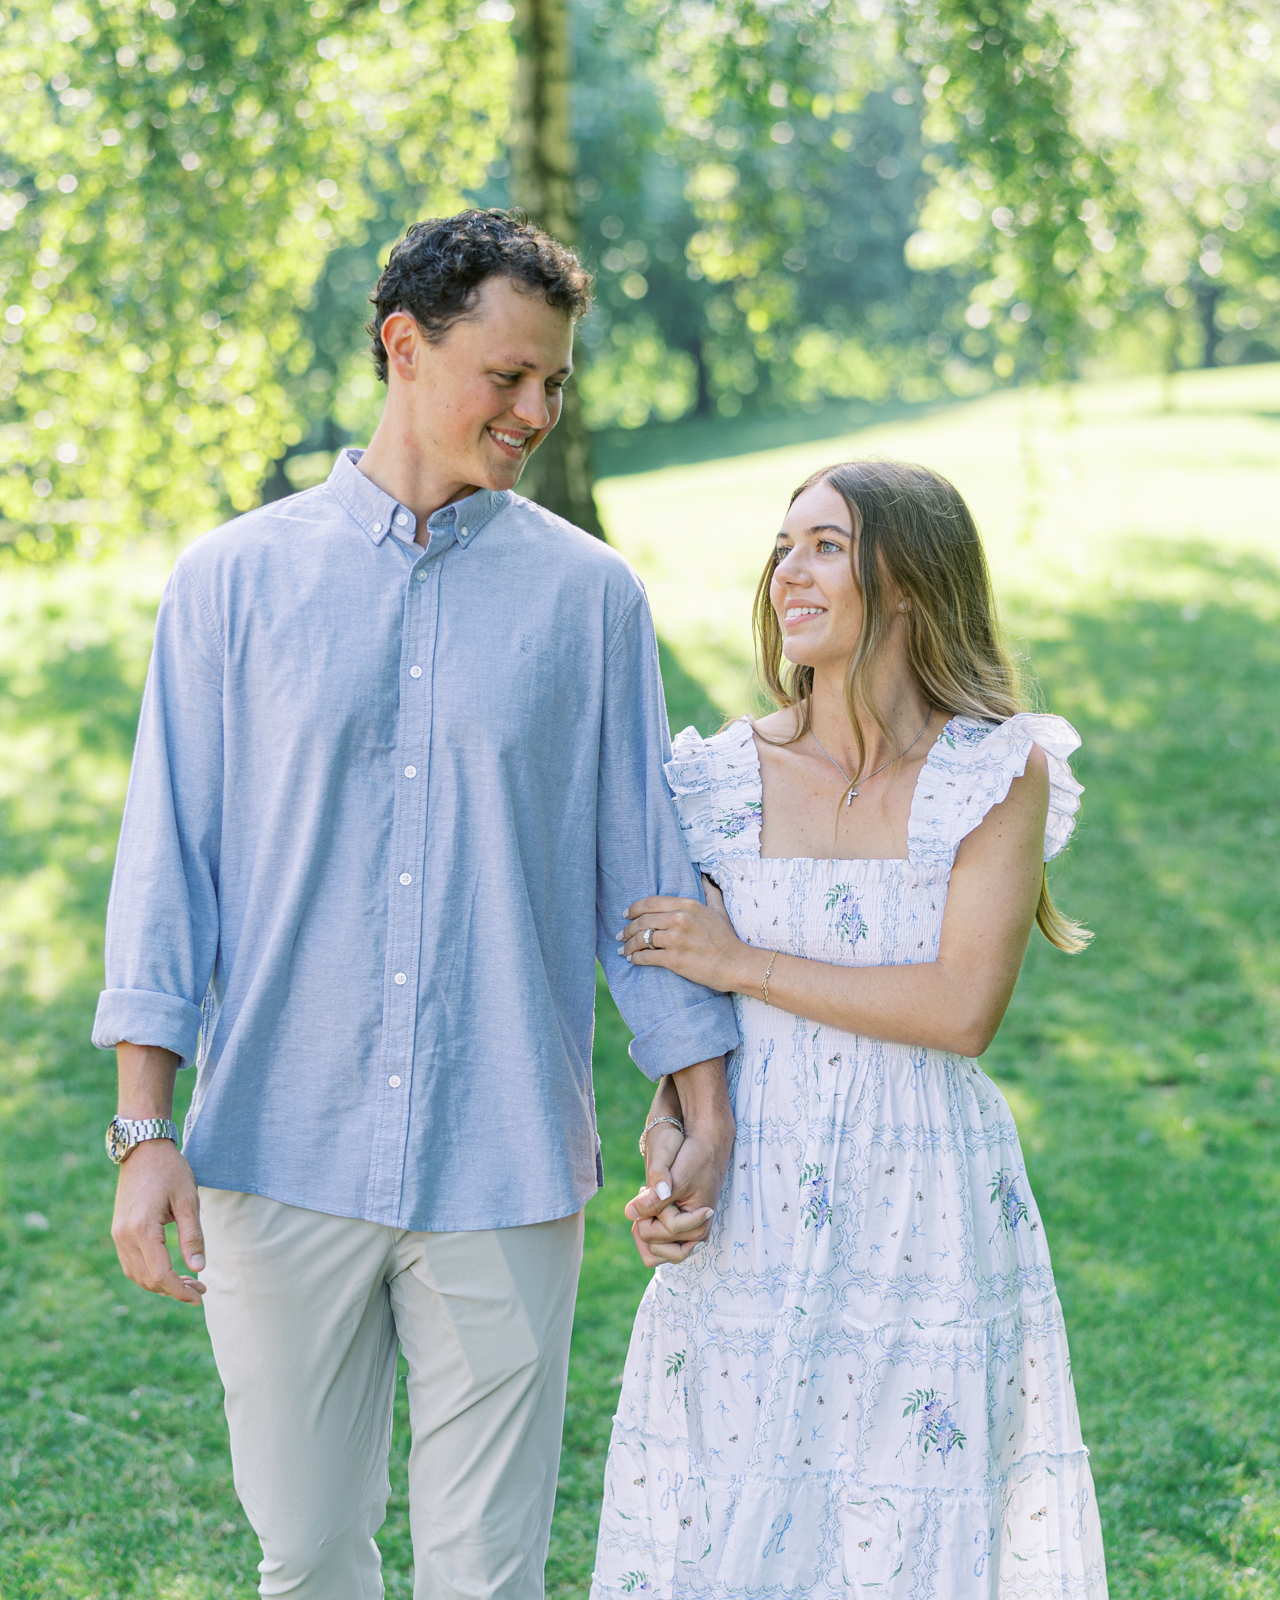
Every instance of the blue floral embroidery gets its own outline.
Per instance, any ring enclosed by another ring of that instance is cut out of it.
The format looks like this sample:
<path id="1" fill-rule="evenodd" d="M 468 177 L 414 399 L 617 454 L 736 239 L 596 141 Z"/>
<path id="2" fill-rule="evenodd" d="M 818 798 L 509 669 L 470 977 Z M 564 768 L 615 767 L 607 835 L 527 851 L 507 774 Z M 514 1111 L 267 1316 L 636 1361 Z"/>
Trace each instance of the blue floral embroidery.
<path id="1" fill-rule="evenodd" d="M 801 1206 L 805 1229 L 814 1226 L 816 1235 L 820 1233 L 831 1217 L 832 1209 L 829 1199 L 828 1186 L 824 1164 L 808 1163 L 802 1170 L 800 1179 L 802 1194 L 807 1190 L 807 1197 Z"/>
<path id="2" fill-rule="evenodd" d="M 931 1449 L 936 1449 L 944 1465 L 953 1447 L 963 1449 L 967 1438 L 957 1427 L 950 1414 L 951 1404 L 945 1405 L 935 1390 L 915 1390 L 908 1399 L 902 1416 L 916 1416 L 920 1420 L 916 1437 L 923 1456 L 927 1457 Z"/>
<path id="3" fill-rule="evenodd" d="M 753 824 L 759 825 L 761 818 L 761 801 L 748 801 L 739 808 L 722 812 L 709 823 L 710 830 L 727 839 L 734 839 Z"/>
<path id="4" fill-rule="evenodd" d="M 1025 1201 L 1018 1192 L 1015 1176 L 1001 1168 L 992 1179 L 990 1189 L 990 1203 L 998 1205 L 1000 1223 L 1010 1232 L 1015 1231 L 1019 1222 L 1028 1220 L 1028 1209 Z"/>
<path id="5" fill-rule="evenodd" d="M 952 719 L 946 725 L 938 740 L 952 749 L 974 746 L 982 743 L 991 733 L 996 725 L 982 722 L 971 722 L 959 719 Z"/>
<path id="6" fill-rule="evenodd" d="M 851 886 L 847 884 L 836 884 L 828 893 L 825 904 L 827 912 L 838 911 L 835 921 L 835 925 L 843 941 L 855 945 L 868 934 L 868 926 L 862 915 Z"/>

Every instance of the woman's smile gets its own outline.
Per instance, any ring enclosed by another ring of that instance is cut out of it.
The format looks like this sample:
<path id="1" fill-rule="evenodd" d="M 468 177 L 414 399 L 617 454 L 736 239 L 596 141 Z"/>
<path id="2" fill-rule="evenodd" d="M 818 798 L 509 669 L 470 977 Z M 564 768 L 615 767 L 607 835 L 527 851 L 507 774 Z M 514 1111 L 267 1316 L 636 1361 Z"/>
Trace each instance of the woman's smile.
<path id="1" fill-rule="evenodd" d="M 810 604 L 803 604 L 796 602 L 789 602 L 786 607 L 784 624 L 788 629 L 792 629 L 817 617 L 826 615 L 826 608 Z"/>

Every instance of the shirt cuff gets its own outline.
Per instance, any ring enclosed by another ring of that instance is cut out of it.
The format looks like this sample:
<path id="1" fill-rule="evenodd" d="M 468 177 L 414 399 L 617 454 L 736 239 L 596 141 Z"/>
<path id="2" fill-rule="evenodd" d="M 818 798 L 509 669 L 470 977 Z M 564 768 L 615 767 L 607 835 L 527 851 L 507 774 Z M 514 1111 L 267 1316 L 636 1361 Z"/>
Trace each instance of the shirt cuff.
<path id="1" fill-rule="evenodd" d="M 727 1054 L 739 1044 L 739 1037 L 732 1001 L 728 996 L 712 996 L 667 1018 L 632 1041 L 629 1050 L 632 1060 L 653 1081 L 697 1063 Z"/>
<path id="2" fill-rule="evenodd" d="M 182 998 L 154 991 L 130 989 L 107 989 L 100 994 L 92 1035 L 93 1045 L 106 1050 L 124 1042 L 169 1049 L 181 1057 L 185 1066 L 194 1060 L 202 1018 L 201 1009 Z"/>

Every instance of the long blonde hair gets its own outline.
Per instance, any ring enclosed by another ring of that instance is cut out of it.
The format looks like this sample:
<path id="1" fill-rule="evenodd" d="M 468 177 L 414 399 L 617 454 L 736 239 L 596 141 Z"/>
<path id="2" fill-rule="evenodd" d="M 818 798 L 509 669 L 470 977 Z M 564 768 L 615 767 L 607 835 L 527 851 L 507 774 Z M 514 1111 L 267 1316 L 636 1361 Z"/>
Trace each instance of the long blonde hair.
<path id="1" fill-rule="evenodd" d="M 1000 722 L 1029 707 L 1021 676 L 1001 637 L 990 576 L 977 526 L 963 498 L 949 481 L 925 467 L 897 462 L 866 461 L 837 464 L 814 473 L 794 491 L 790 503 L 815 484 L 828 483 L 848 504 L 856 536 L 849 558 L 864 610 L 862 628 L 845 676 L 845 700 L 858 754 L 855 784 L 867 767 L 867 748 L 858 708 L 863 706 L 887 740 L 894 739 L 876 704 L 871 685 L 876 663 L 895 620 L 906 621 L 908 663 L 928 704 L 949 714 Z M 814 668 L 785 661 L 783 635 L 769 594 L 776 558 L 770 555 L 757 590 L 753 619 L 758 674 L 763 688 L 777 707 L 796 709 L 795 743 L 810 730 Z M 1082 950 L 1093 935 L 1056 909 L 1043 873 L 1035 922 L 1051 944 L 1072 953 Z M 898 597 L 909 602 L 905 615 L 897 610 Z"/>

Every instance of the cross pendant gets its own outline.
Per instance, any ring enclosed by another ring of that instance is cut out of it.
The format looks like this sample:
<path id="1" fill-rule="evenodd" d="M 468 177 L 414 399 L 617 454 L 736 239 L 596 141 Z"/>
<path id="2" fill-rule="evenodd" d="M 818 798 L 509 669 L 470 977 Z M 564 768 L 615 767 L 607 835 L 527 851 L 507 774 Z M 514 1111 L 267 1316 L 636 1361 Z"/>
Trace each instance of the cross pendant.
<path id="1" fill-rule="evenodd" d="M 856 789 L 850 791 L 846 799 L 846 808 L 851 804 L 853 799 L 857 797 L 858 792 Z"/>

